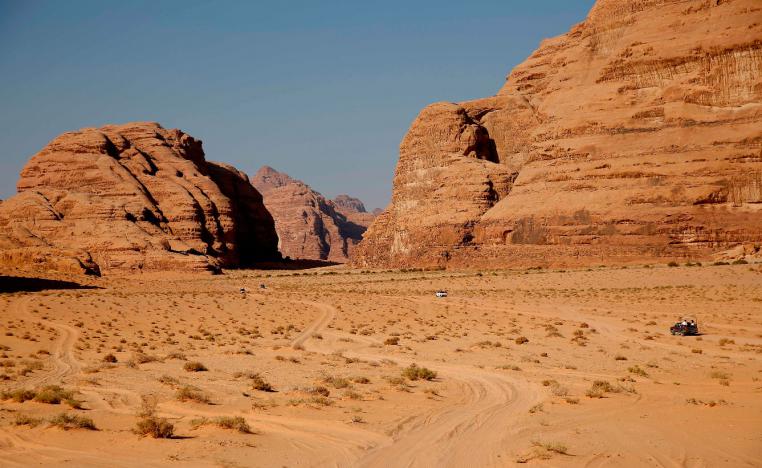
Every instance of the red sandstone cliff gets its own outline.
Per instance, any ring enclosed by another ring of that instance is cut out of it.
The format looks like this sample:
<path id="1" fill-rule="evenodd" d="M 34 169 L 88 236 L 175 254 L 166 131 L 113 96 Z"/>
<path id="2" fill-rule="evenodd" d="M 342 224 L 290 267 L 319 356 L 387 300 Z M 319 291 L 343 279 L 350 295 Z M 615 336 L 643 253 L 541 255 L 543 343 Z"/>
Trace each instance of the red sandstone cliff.
<path id="1" fill-rule="evenodd" d="M 353 259 L 356 266 L 474 266 L 576 264 L 637 261 L 665 257 L 702 257 L 734 246 L 762 244 L 762 4 L 756 0 L 598 0 L 585 21 L 563 35 L 546 41 L 507 77 L 506 83 L 496 96 L 469 102 L 433 104 L 420 112 L 400 146 L 400 155 L 394 178 L 392 204 L 369 228 Z"/>
<path id="2" fill-rule="evenodd" d="M 249 182 L 246 175 L 229 166 L 206 161 L 201 142 L 179 130 L 168 130 L 155 123 L 131 123 L 84 129 L 60 135 L 34 156 L 22 170 L 17 195 L 0 204 L 0 264 L 68 271 L 111 272 L 165 270 L 215 270 L 279 258 L 273 220 L 264 207 L 261 196 Z"/>
<path id="3" fill-rule="evenodd" d="M 279 247 L 283 255 L 296 259 L 325 260 L 339 262 L 346 262 L 368 226 L 376 216 L 367 212 L 361 201 L 345 195 L 341 195 L 330 201 L 301 181 L 292 178 L 265 165 L 254 176 L 252 182 L 263 195 L 266 207 L 272 213 L 279 238 Z"/>

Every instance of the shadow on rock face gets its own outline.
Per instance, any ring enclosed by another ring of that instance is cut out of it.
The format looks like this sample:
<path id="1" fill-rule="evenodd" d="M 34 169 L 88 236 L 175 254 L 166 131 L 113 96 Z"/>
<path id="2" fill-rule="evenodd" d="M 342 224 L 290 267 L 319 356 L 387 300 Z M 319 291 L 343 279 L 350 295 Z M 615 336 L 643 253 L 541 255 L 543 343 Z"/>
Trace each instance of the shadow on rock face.
<path id="1" fill-rule="evenodd" d="M 36 292 L 45 290 L 82 289 L 102 289 L 96 286 L 85 285 L 70 281 L 57 280 L 51 279 L 23 277 L 5 276 L 0 275 L 0 293 L 31 292 Z"/>

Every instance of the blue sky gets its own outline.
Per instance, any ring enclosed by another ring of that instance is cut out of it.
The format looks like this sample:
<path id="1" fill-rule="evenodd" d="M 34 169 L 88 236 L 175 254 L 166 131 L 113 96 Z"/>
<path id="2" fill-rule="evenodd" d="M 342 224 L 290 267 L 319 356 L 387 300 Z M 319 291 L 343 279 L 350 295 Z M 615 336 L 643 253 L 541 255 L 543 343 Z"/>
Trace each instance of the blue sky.
<path id="1" fill-rule="evenodd" d="M 474 1 L 324 1 L 244 2 L 168 1 L 0 1 L 0 199 L 13 195 L 18 174 L 27 159 L 59 133 L 86 127 L 140 120 L 157 121 L 167 128 L 180 128 L 203 141 L 207 159 L 227 162 L 251 174 L 265 163 L 303 180 L 329 197 L 344 192 L 362 198 L 370 208 L 387 205 L 399 142 L 419 110 L 430 102 L 464 100 L 492 95 L 500 88 L 507 73 L 535 49 L 541 39 L 562 33 L 584 19 L 594 0 Z"/>

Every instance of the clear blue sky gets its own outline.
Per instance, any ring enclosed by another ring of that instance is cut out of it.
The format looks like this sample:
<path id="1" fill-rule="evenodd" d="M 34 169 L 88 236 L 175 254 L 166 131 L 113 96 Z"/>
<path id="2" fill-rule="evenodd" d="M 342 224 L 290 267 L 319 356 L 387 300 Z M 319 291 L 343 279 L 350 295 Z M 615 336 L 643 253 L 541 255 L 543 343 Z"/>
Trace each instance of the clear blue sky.
<path id="1" fill-rule="evenodd" d="M 363 199 L 369 207 L 383 207 L 388 202 L 399 142 L 419 110 L 430 102 L 464 100 L 492 95 L 500 88 L 506 74 L 536 48 L 542 38 L 561 34 L 585 17 L 594 0 L 472 1 L 356 1 L 211 2 L 203 1 L 0 1 L 0 199 L 13 195 L 18 174 L 26 160 L 59 133 L 84 127 L 140 120 L 158 121 L 167 128 L 180 128 L 203 141 L 208 159 L 228 162 L 251 174 L 265 163 L 303 180 L 329 197 L 345 192 Z"/>

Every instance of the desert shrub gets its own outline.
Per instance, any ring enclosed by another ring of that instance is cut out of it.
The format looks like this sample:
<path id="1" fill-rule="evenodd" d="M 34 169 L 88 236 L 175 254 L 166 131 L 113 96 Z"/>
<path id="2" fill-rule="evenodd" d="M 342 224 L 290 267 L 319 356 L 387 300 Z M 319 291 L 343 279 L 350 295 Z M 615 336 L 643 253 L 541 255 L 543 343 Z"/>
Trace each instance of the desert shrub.
<path id="1" fill-rule="evenodd" d="M 273 392 L 275 391 L 271 384 L 266 381 L 260 374 L 257 373 L 250 375 L 252 381 L 252 385 L 255 390 L 267 392 Z"/>
<path id="2" fill-rule="evenodd" d="M 626 361 L 627 359 L 628 358 L 622 355 L 616 355 L 615 358 L 615 360 L 620 361 Z"/>
<path id="3" fill-rule="evenodd" d="M 735 344 L 735 341 L 731 339 L 723 338 L 719 340 L 719 345 L 722 346 L 728 345 L 731 344 Z"/>
<path id="4" fill-rule="evenodd" d="M 111 363 L 115 363 L 119 361 L 118 360 L 114 354 L 109 353 L 102 358 L 103 362 Z"/>
<path id="5" fill-rule="evenodd" d="M 366 377 L 362 376 L 355 376 L 351 378 L 352 381 L 359 384 L 368 384 L 372 381 Z"/>
<path id="6" fill-rule="evenodd" d="M 137 364 L 141 364 L 159 361 L 159 357 L 150 355 L 140 352 L 134 352 L 130 360 L 133 365 Z"/>
<path id="7" fill-rule="evenodd" d="M 647 377 L 648 375 L 646 371 L 638 366 L 639 365 L 635 365 L 633 366 L 628 368 L 629 372 L 643 377 Z"/>
<path id="8" fill-rule="evenodd" d="M 730 378 L 730 374 L 720 371 L 712 371 L 710 374 L 710 378 L 719 379 L 728 379 Z"/>
<path id="9" fill-rule="evenodd" d="M 88 417 L 64 413 L 61 413 L 50 420 L 51 425 L 65 430 L 74 429 L 80 429 L 97 430 L 97 429 L 92 419 Z"/>
<path id="10" fill-rule="evenodd" d="M 149 436 L 153 438 L 171 438 L 174 434 L 174 425 L 164 418 L 159 418 L 154 415 L 146 416 L 138 420 L 133 432 L 141 436 Z"/>
<path id="11" fill-rule="evenodd" d="M 234 429 L 239 432 L 248 434 L 252 432 L 250 427 L 244 418 L 240 416 L 232 417 L 223 416 L 214 419 L 214 424 L 221 428 L 228 429 Z"/>
<path id="12" fill-rule="evenodd" d="M 347 378 L 340 377 L 327 376 L 323 378 L 323 382 L 332 386 L 337 389 L 341 389 L 346 388 L 350 386 L 350 382 Z"/>
<path id="13" fill-rule="evenodd" d="M 74 392 L 55 385 L 50 385 L 42 388 L 34 397 L 34 401 L 47 404 L 60 404 L 61 402 L 65 402 L 74 408 L 80 408 L 81 404 L 79 401 L 74 398 Z"/>
<path id="14" fill-rule="evenodd" d="M 402 370 L 402 376 L 410 380 L 425 380 L 429 381 L 433 380 L 437 377 L 437 373 L 431 370 L 424 367 L 419 367 L 414 363 Z"/>
<path id="15" fill-rule="evenodd" d="M 15 418 L 12 422 L 12 425 L 17 426 L 29 426 L 31 429 L 37 426 L 44 421 L 40 418 L 31 417 L 27 415 L 17 414 Z"/>
<path id="16" fill-rule="evenodd" d="M 749 262 L 744 259 L 738 259 L 734 261 L 731 263 L 734 265 L 744 264 L 742 265 L 749 264 L 747 263 Z"/>
<path id="17" fill-rule="evenodd" d="M 176 399 L 183 402 L 190 401 L 207 404 L 210 403 L 210 400 L 206 394 L 202 391 L 196 387 L 187 385 L 182 387 L 177 391 L 176 395 Z"/>
<path id="18" fill-rule="evenodd" d="M 189 361 L 191 362 L 186 362 L 183 367 L 184 370 L 188 372 L 199 372 L 208 371 L 208 370 L 205 365 L 200 362 L 196 361 Z"/>
<path id="19" fill-rule="evenodd" d="M 302 389 L 305 393 L 327 397 L 330 395 L 330 390 L 327 388 L 323 386 L 313 386 L 311 387 L 307 387 Z"/>
<path id="20" fill-rule="evenodd" d="M 680 265 L 675 261 L 670 261 L 667 265 L 670 267 L 677 267 Z"/>
<path id="21" fill-rule="evenodd" d="M 515 343 L 519 345 L 529 342 L 528 338 L 527 338 L 524 336 L 520 336 L 515 339 Z"/>
<path id="22" fill-rule="evenodd" d="M 615 390 L 613 386 L 609 382 L 601 380 L 596 380 L 586 392 L 586 396 L 593 398 L 601 398 L 608 392 L 614 392 Z"/>
<path id="23" fill-rule="evenodd" d="M 384 345 L 398 345 L 399 343 L 399 337 L 390 337 L 386 339 L 385 338 Z"/>
<path id="24" fill-rule="evenodd" d="M 12 400 L 19 403 L 34 399 L 36 395 L 35 391 L 24 389 L 21 389 L 10 392 L 3 391 L 0 395 L 0 399 L 5 400 Z"/>

